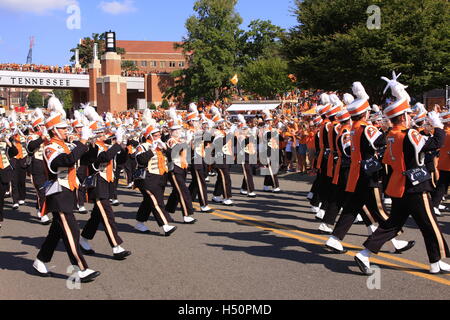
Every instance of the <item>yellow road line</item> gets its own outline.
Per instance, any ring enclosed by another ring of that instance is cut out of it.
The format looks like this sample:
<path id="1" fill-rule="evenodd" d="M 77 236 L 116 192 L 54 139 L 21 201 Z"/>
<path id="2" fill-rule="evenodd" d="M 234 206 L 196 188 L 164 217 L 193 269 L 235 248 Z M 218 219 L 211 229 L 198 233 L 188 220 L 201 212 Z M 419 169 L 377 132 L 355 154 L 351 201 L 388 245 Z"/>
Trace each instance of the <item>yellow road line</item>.
<path id="1" fill-rule="evenodd" d="M 210 213 L 210 214 L 230 220 L 233 220 L 243 224 L 256 227 L 256 228 L 282 235 L 302 241 L 308 243 L 322 246 L 323 243 L 311 239 L 298 236 L 286 232 L 271 228 L 252 223 L 252 222 L 245 221 L 228 216 L 214 212 Z M 376 258 L 371 258 L 371 263 L 375 263 L 392 267 L 400 271 L 423 278 L 445 285 L 450 286 L 450 280 L 445 279 L 440 277 L 425 273 L 416 271 L 404 270 L 406 269 L 402 266 Z M 353 252 L 348 252 L 345 254 L 353 257 L 357 254 Z M 228 212 L 220 210 L 215 210 L 226 214 Z M 255 219 L 251 219 L 259 222 L 261 222 Z"/>

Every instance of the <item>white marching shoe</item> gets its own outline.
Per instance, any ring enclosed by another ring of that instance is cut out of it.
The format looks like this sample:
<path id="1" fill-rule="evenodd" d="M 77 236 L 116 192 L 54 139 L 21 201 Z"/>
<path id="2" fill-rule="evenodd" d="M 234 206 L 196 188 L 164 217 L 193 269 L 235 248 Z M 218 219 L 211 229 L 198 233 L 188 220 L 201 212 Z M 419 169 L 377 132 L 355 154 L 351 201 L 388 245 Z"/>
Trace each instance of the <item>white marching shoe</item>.
<path id="1" fill-rule="evenodd" d="M 441 204 L 440 204 L 438 208 L 440 210 L 445 210 L 446 208 L 446 206 L 445 206 Z"/>
<path id="2" fill-rule="evenodd" d="M 363 222 L 363 220 L 360 214 L 358 214 L 354 222 L 355 224 L 358 223 Z"/>
<path id="3" fill-rule="evenodd" d="M 436 216 L 442 216 L 442 215 L 441 211 L 437 208 L 434 208 L 434 212 Z"/>
<path id="4" fill-rule="evenodd" d="M 127 187 L 128 189 L 132 189 L 134 185 L 133 181 L 132 183 L 128 184 Z"/>
<path id="5" fill-rule="evenodd" d="M 323 223 L 321 223 L 319 227 L 319 231 L 321 231 L 323 233 L 327 234 L 331 234 L 333 231 L 334 230 L 330 228 L 327 224 Z"/>
<path id="6" fill-rule="evenodd" d="M 224 201 L 222 197 L 214 196 L 212 199 L 213 202 L 218 203 L 222 203 Z"/>
<path id="7" fill-rule="evenodd" d="M 312 213 L 313 213 L 317 214 L 320 210 L 320 207 L 312 206 L 311 205 L 311 209 Z"/>
<path id="8" fill-rule="evenodd" d="M 433 274 L 440 274 L 438 273 L 446 274 L 450 273 L 450 265 L 446 263 L 441 260 L 435 263 L 432 263 L 430 266 L 430 273 Z"/>
<path id="9" fill-rule="evenodd" d="M 88 240 L 83 237 L 80 237 L 80 241 L 79 241 L 81 249 L 83 253 L 83 254 L 87 254 L 87 255 L 91 254 L 95 254 L 95 252 L 91 247 Z"/>
<path id="10" fill-rule="evenodd" d="M 205 182 L 210 182 L 210 179 L 208 175 L 205 179 Z"/>
<path id="11" fill-rule="evenodd" d="M 112 203 L 113 206 L 119 206 L 120 204 L 119 200 L 118 199 L 114 199 Z"/>
<path id="12" fill-rule="evenodd" d="M 339 239 L 334 236 L 331 236 L 326 243 L 326 247 L 332 250 L 334 253 L 343 254 L 347 252 L 348 251 L 344 249 Z"/>
<path id="13" fill-rule="evenodd" d="M 268 186 L 264 186 L 263 189 L 264 192 L 268 192 L 272 190 L 270 189 L 273 187 Z"/>
<path id="14" fill-rule="evenodd" d="M 228 206 L 232 206 L 234 204 L 232 200 L 230 199 L 225 199 L 223 202 L 224 205 Z"/>
<path id="15" fill-rule="evenodd" d="M 139 231 L 145 233 L 143 232 L 147 232 L 150 231 L 148 227 L 143 223 L 142 222 L 138 222 L 135 227 L 135 229 Z"/>
<path id="16" fill-rule="evenodd" d="M 83 206 L 81 206 L 80 208 L 79 206 L 78 212 L 82 214 L 87 213 L 87 209 Z"/>
<path id="17" fill-rule="evenodd" d="M 36 259 L 33 264 L 33 268 L 39 273 L 39 275 L 46 277 L 48 277 L 51 275 L 46 266 L 43 262 L 38 259 Z"/>
<path id="18" fill-rule="evenodd" d="M 368 236 L 370 236 L 376 231 L 378 227 L 377 226 L 372 224 L 373 225 L 368 226 Z"/>
<path id="19" fill-rule="evenodd" d="M 325 213 L 325 211 L 321 209 L 320 209 L 318 213 L 316 214 L 315 218 L 318 220 L 323 220 Z"/>
<path id="20" fill-rule="evenodd" d="M 385 198 L 384 200 L 384 204 L 387 205 L 392 205 L 392 199 L 390 198 Z"/>
<path id="21" fill-rule="evenodd" d="M 15 210 L 19 209 L 19 205 L 20 204 L 16 203 L 14 204 L 13 205 L 13 209 Z"/>
<path id="22" fill-rule="evenodd" d="M 189 216 L 185 216 L 183 220 L 185 224 L 194 224 L 197 220 Z"/>
<path id="23" fill-rule="evenodd" d="M 166 237 L 170 236 L 177 228 L 178 227 L 168 225 L 164 225 L 163 227 L 163 231 L 164 231 Z"/>
<path id="24" fill-rule="evenodd" d="M 90 282 L 100 275 L 100 272 L 89 269 L 87 269 L 83 271 L 78 271 L 78 276 L 81 282 L 84 283 Z"/>
<path id="25" fill-rule="evenodd" d="M 241 189 L 240 192 L 240 194 L 244 195 L 248 195 L 248 191 Z"/>
<path id="26" fill-rule="evenodd" d="M 209 212 L 212 212 L 213 210 L 208 206 L 203 206 L 205 207 L 201 207 L 201 212 L 207 212 L 205 213 Z"/>
<path id="27" fill-rule="evenodd" d="M 41 217 L 40 221 L 43 225 L 47 225 L 51 222 L 48 216 L 49 215 L 45 215 Z"/>
<path id="28" fill-rule="evenodd" d="M 281 191 L 281 189 L 280 188 L 276 188 L 271 192 L 276 193 L 280 193 Z"/>
<path id="29" fill-rule="evenodd" d="M 354 259 L 358 265 L 358 266 L 363 274 L 368 275 L 372 275 L 373 273 L 373 271 L 370 266 L 370 261 L 369 259 L 371 254 L 369 250 L 365 249 L 357 254 Z"/>
<path id="30" fill-rule="evenodd" d="M 314 196 L 315 195 L 311 192 L 309 192 L 306 198 L 309 200 L 312 200 Z"/>
<path id="31" fill-rule="evenodd" d="M 130 255 L 131 255 L 131 252 L 129 251 L 127 251 L 119 245 L 113 248 L 113 256 L 115 260 L 123 260 Z"/>
<path id="32" fill-rule="evenodd" d="M 21 200 L 19 200 L 18 204 L 20 205 L 24 205 L 25 203 L 25 201 Z"/>
<path id="33" fill-rule="evenodd" d="M 253 198 L 257 197 L 257 195 L 253 192 L 252 192 L 248 194 L 248 197 Z"/>

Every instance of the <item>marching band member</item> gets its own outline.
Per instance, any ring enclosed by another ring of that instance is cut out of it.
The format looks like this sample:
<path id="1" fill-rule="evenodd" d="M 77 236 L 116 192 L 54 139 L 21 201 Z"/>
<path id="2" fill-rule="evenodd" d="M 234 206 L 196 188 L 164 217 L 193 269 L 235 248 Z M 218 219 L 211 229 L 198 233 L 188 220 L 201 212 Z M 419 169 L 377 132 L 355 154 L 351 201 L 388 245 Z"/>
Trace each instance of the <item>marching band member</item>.
<path id="1" fill-rule="evenodd" d="M 221 203 L 226 206 L 231 206 L 234 204 L 232 200 L 232 184 L 229 171 L 230 167 L 230 163 L 234 163 L 234 158 L 233 145 L 234 135 L 232 136 L 227 134 L 226 129 L 225 121 L 222 117 L 217 107 L 212 107 L 211 111 L 213 115 L 212 121 L 215 123 L 216 127 L 212 144 L 214 156 L 214 166 L 213 166 L 217 173 L 217 179 L 216 181 L 212 200 L 216 203 Z"/>
<path id="2" fill-rule="evenodd" d="M 9 130 L 9 121 L 3 121 L 0 124 L 2 128 L 0 135 L 0 187 L 0 229 L 3 222 L 3 214 L 4 200 L 6 191 L 10 189 L 10 183 L 13 178 L 13 169 L 10 160 L 17 155 L 18 151 L 16 147 L 13 143 L 12 139 L 10 140 L 6 131 Z"/>
<path id="3" fill-rule="evenodd" d="M 190 174 L 191 172 L 192 181 L 188 188 L 190 192 L 192 200 L 196 199 L 198 194 L 201 212 L 212 212 L 212 209 L 208 205 L 207 187 L 205 179 L 206 172 L 205 169 L 205 151 L 204 132 L 201 127 L 200 122 L 199 114 L 197 110 L 197 106 L 191 102 L 190 107 L 190 113 L 188 114 L 186 119 L 190 125 L 190 127 L 187 133 L 188 139 L 188 144 L 191 145 L 191 163 L 189 166 Z"/>
<path id="4" fill-rule="evenodd" d="M 35 117 L 32 123 L 33 132 L 27 137 L 27 147 L 26 147 L 28 154 L 32 157 L 31 168 L 31 172 L 32 182 L 35 188 L 37 196 L 37 201 L 36 208 L 38 211 L 37 215 L 41 220 L 41 224 L 47 225 L 52 223 L 46 214 L 44 206 L 45 202 L 45 190 L 42 188 L 47 180 L 47 174 L 43 157 L 44 145 L 48 143 L 50 139 L 45 129 L 44 116 L 41 109 L 37 108 L 35 112 Z"/>
<path id="5" fill-rule="evenodd" d="M 11 119 L 11 129 L 14 130 L 13 138 L 13 142 L 17 149 L 18 153 L 15 157 L 11 159 L 11 164 L 14 169 L 14 173 L 12 183 L 12 187 L 13 209 L 17 210 L 19 207 L 19 205 L 24 205 L 26 197 L 26 188 L 27 158 L 28 154 L 26 150 L 26 138 L 17 125 L 18 123 L 17 117 L 14 111 L 10 117 Z"/>
<path id="6" fill-rule="evenodd" d="M 89 166 L 90 165 L 89 154 L 87 151 L 79 160 L 76 165 L 77 173 L 77 177 L 80 182 L 84 182 L 88 176 Z M 78 111 L 75 111 L 75 116 L 76 120 L 72 124 L 74 131 L 73 139 L 79 140 L 81 136 L 83 127 L 86 125 L 89 125 L 89 120 L 83 115 L 78 115 Z M 77 209 L 80 214 L 87 214 L 88 212 L 85 206 L 87 194 L 87 191 L 83 184 L 80 184 L 77 195 Z M 88 104 L 83 104 L 82 107 L 84 109 L 90 106 L 88 102 Z M 88 148 L 90 148 L 92 144 L 88 143 Z"/>
<path id="7" fill-rule="evenodd" d="M 187 145 L 185 139 L 181 137 L 182 131 L 181 123 L 177 116 L 175 109 L 171 107 L 170 114 L 171 119 L 169 122 L 169 128 L 171 136 L 167 143 L 168 148 L 167 152 L 169 163 L 169 180 L 173 188 L 166 205 L 166 210 L 170 213 L 174 214 L 178 203 L 180 203 L 183 216 L 183 220 L 185 224 L 194 224 L 197 220 L 191 217 L 194 213 L 191 195 L 186 185 L 186 179 L 188 170 Z"/>
<path id="8" fill-rule="evenodd" d="M 350 166 L 350 152 L 351 141 L 350 137 L 351 123 L 351 117 L 347 110 L 344 109 L 336 114 L 336 120 L 340 124 L 334 128 L 338 133 L 335 139 L 334 145 L 336 149 L 336 153 L 338 158 L 337 162 L 334 168 L 332 184 L 333 184 L 333 188 L 330 192 L 330 196 L 328 199 L 328 206 L 319 229 L 322 232 L 331 234 L 332 230 L 330 226 L 333 226 L 340 211 L 345 203 L 346 196 L 345 189 L 347 183 Z M 352 103 L 354 99 L 352 95 L 347 94 L 344 98 L 345 104 L 348 105 Z"/>
<path id="9" fill-rule="evenodd" d="M 396 236 L 411 214 L 419 227 L 424 239 L 430 263 L 430 274 L 445 273 L 450 273 L 450 265 L 441 260 L 449 256 L 450 252 L 435 216 L 433 215 L 429 192 L 432 191 L 431 176 L 424 165 L 424 152 L 439 149 L 443 145 L 445 137 L 444 127 L 437 112 L 430 112 L 428 116 L 429 122 L 434 128 L 434 136 L 427 138 L 411 127 L 411 121 L 409 103 L 410 99 L 403 85 L 397 82 L 398 76 L 394 75 L 394 80 L 389 80 L 388 84 L 397 100 L 384 111 L 385 115 L 390 119 L 394 126 L 387 138 L 388 146 L 383 161 L 389 166 L 390 176 L 386 192 L 392 199 L 392 208 L 390 218 L 375 231 L 364 244 L 365 249 L 356 255 L 355 259 L 361 271 L 367 275 L 372 273 L 370 266 L 370 257 L 372 253 L 377 254 L 385 243 Z"/>
<path id="10" fill-rule="evenodd" d="M 239 123 L 238 136 L 237 143 L 240 154 L 238 154 L 238 161 L 240 160 L 242 167 L 244 176 L 243 179 L 240 194 L 246 195 L 250 198 L 256 198 L 255 187 L 253 179 L 253 168 L 257 161 L 257 153 L 256 149 L 257 141 L 257 135 L 251 136 L 250 133 L 249 128 L 243 115 L 239 115 L 238 117 L 240 124 Z"/>
<path id="11" fill-rule="evenodd" d="M 437 168 L 439 172 L 439 178 L 435 189 L 432 193 L 432 202 L 435 214 L 439 216 L 441 215 L 439 208 L 439 206 L 442 201 L 443 197 L 447 194 L 448 188 L 450 181 L 450 112 L 445 112 L 447 113 L 442 114 L 442 121 L 445 127 L 445 140 L 444 144 L 440 150 L 438 164 Z"/>
<path id="12" fill-rule="evenodd" d="M 265 125 L 261 135 L 263 135 L 262 142 L 267 144 L 267 154 L 263 154 L 267 159 L 264 164 L 265 164 L 269 172 L 270 173 L 265 175 L 263 191 L 269 191 L 273 188 L 272 192 L 277 193 L 281 192 L 278 179 L 279 161 L 279 130 L 273 127 L 273 118 L 269 110 L 263 110 L 264 115 Z M 270 160 L 275 156 L 278 160 L 278 165 L 275 169 L 275 164 Z"/>
<path id="13" fill-rule="evenodd" d="M 65 142 L 67 138 L 67 124 L 62 118 L 63 115 L 59 113 L 54 113 L 47 120 L 45 124 L 51 139 L 49 144 L 44 149 L 44 158 L 49 172 L 50 186 L 46 188 L 46 207 L 48 211 L 53 213 L 53 220 L 46 238 L 33 264 L 33 266 L 40 276 L 52 276 L 45 264 L 50 262 L 59 241 L 62 237 L 71 263 L 79 268 L 78 277 L 82 283 L 89 282 L 93 280 L 100 275 L 100 272 L 89 269 L 80 249 L 79 242 L 80 231 L 73 212 L 77 189 L 79 184 L 76 174 L 75 164 L 87 150 L 86 143 L 92 136 L 92 131 L 88 128 L 84 128 L 80 141 L 76 141 L 73 145 Z"/>
<path id="14" fill-rule="evenodd" d="M 95 253 L 88 242 L 94 238 L 101 221 L 103 225 L 109 243 L 113 250 L 113 256 L 115 260 L 123 260 L 132 253 L 121 247 L 123 241 L 119 235 L 113 211 L 109 200 L 110 196 L 111 186 L 114 182 L 114 168 L 115 158 L 117 154 L 121 149 L 121 145 L 124 133 L 123 129 L 119 128 L 116 132 L 116 142 L 112 145 L 108 145 L 104 142 L 109 138 L 105 131 L 105 128 L 101 128 L 102 124 L 96 116 L 96 111 L 91 107 L 86 107 L 85 113 L 89 120 L 95 120 L 89 128 L 95 132 L 101 132 L 92 148 L 89 151 L 91 165 L 89 167 L 89 172 L 90 176 L 93 180 L 93 186 L 86 186 L 88 194 L 88 199 L 95 204 L 90 217 L 81 234 L 80 242 L 82 253 L 90 255 Z"/>
<path id="15" fill-rule="evenodd" d="M 321 202 L 320 204 L 319 190 L 319 186 L 320 182 L 319 175 L 321 173 L 317 173 L 316 178 L 313 183 L 309 193 L 308 192 L 307 198 L 310 202 L 312 212 L 317 214 L 320 210 Z M 316 170 L 317 164 L 317 160 L 321 149 L 320 146 L 320 131 L 323 120 L 322 116 L 318 115 L 313 118 L 313 126 L 317 129 L 314 135 L 315 152 L 314 161 L 311 165 L 312 171 Z M 315 108 L 318 112 L 319 107 Z"/>
<path id="16" fill-rule="evenodd" d="M 346 108 L 352 117 L 353 123 L 351 131 L 351 165 L 347 185 L 345 191 L 350 193 L 341 213 L 340 217 L 333 231 L 332 235 L 325 245 L 336 253 L 346 253 L 341 243 L 354 222 L 359 213 L 368 227 L 369 234 L 376 230 L 375 222 L 382 225 L 389 217 L 381 200 L 381 186 L 379 180 L 379 172 L 382 168 L 376 153 L 377 149 L 385 145 L 385 138 L 382 133 L 378 129 L 367 122 L 370 106 L 368 101 L 369 97 L 364 88 L 360 82 L 353 83 L 353 92 L 358 98 Z M 396 254 L 409 250 L 415 245 L 414 241 L 407 242 L 398 240 L 394 238 L 392 242 L 395 248 Z"/>
<path id="17" fill-rule="evenodd" d="M 164 191 L 167 181 L 167 176 L 168 170 L 167 163 L 167 159 L 164 154 L 167 149 L 166 144 L 161 141 L 161 131 L 156 126 L 156 121 L 147 127 L 143 135 L 145 141 L 137 147 L 136 159 L 138 164 L 138 169 L 135 174 L 140 176 L 135 178 L 134 185 L 140 191 L 143 196 L 143 200 L 138 210 L 136 218 L 137 222 L 135 229 L 141 232 L 148 232 L 149 230 L 145 223 L 148 219 L 151 211 L 152 212 L 159 226 L 163 228 L 165 236 L 169 236 L 178 228 L 169 224 L 173 220 L 166 210 L 164 203 Z"/>

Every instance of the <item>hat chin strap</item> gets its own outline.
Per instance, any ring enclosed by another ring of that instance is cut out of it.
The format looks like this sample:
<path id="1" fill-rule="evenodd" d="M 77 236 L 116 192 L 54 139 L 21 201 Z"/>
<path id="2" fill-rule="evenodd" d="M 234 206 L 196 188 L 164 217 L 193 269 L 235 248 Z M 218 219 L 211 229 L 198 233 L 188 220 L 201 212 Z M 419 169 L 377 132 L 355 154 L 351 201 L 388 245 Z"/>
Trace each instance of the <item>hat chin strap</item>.
<path id="1" fill-rule="evenodd" d="M 61 136 L 59 132 L 58 127 L 57 129 L 55 126 L 54 131 L 59 139 L 62 140 L 64 140 Z"/>

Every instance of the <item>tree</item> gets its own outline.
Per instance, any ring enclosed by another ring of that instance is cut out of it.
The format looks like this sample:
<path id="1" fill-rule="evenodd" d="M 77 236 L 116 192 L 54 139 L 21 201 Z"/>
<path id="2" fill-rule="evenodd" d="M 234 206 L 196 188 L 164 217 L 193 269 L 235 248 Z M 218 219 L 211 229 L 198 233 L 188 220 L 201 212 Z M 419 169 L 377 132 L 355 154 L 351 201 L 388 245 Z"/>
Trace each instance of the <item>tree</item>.
<path id="1" fill-rule="evenodd" d="M 79 42 L 82 42 L 76 46 L 78 47 L 73 48 L 69 51 L 73 53 L 73 55 L 70 60 L 71 62 L 75 62 L 75 53 L 76 49 L 79 49 L 79 55 L 80 65 L 84 68 L 88 68 L 90 63 L 92 63 L 93 59 L 93 53 L 94 43 L 98 43 L 98 48 L 99 58 L 106 52 L 105 43 L 105 37 L 106 37 L 105 33 L 100 34 L 98 33 L 93 33 L 92 37 L 86 37 Z M 125 49 L 117 47 L 116 49 L 118 54 L 122 55 L 125 54 Z"/>
<path id="2" fill-rule="evenodd" d="M 121 66 L 122 70 L 127 71 L 137 71 L 138 69 L 138 68 L 134 62 L 129 60 L 123 60 Z"/>
<path id="3" fill-rule="evenodd" d="M 28 96 L 27 101 L 27 103 L 28 107 L 34 109 L 38 107 L 42 107 L 43 102 L 43 98 L 39 91 L 37 89 L 33 89 Z"/>
<path id="4" fill-rule="evenodd" d="M 179 45 L 188 59 L 189 65 L 187 69 L 176 71 L 172 75 L 175 79 L 175 86 L 166 91 L 165 97 L 183 96 L 185 102 L 195 101 L 201 98 L 210 101 L 226 97 L 230 95 L 229 80 L 237 71 L 237 52 L 239 43 L 238 39 L 241 32 L 239 26 L 242 22 L 241 18 L 235 11 L 236 0 L 197 0 L 194 5 L 195 15 L 189 17 L 186 23 L 187 35 L 183 40 L 183 44 Z"/>
<path id="5" fill-rule="evenodd" d="M 161 104 L 161 108 L 168 110 L 170 107 L 170 105 L 167 99 L 163 99 L 162 103 Z"/>
<path id="6" fill-rule="evenodd" d="M 240 38 L 240 48 L 239 53 L 242 65 L 245 65 L 251 61 L 255 61 L 261 57 L 268 57 L 276 55 L 279 55 L 282 47 L 281 38 L 283 36 L 284 30 L 278 26 L 272 24 L 270 20 L 252 20 L 248 27 L 250 29 L 246 32 L 243 32 Z"/>
<path id="7" fill-rule="evenodd" d="M 310 0 L 296 0 L 296 14 L 299 25 L 291 30 L 283 39 L 283 50 L 301 85 L 312 88 L 349 91 L 353 81 L 361 81 L 375 104 L 381 102 L 383 89 L 386 84 L 379 77 L 390 75 L 392 70 L 403 73 L 400 81 L 409 86 L 408 92 L 413 96 L 418 95 L 430 89 L 443 87 L 450 79 L 450 50 L 449 33 L 450 4 L 444 0 L 414 0 L 404 1 L 382 0 L 336 0 L 332 1 Z M 377 5 L 381 10 L 381 25 L 379 29 L 369 29 L 366 24 L 370 15 L 366 13 L 369 5 Z"/>
<path id="8" fill-rule="evenodd" d="M 281 94 L 293 89 L 294 87 L 293 82 L 289 79 L 288 62 L 279 57 L 264 57 L 249 63 L 241 77 L 242 87 L 245 91 L 255 93 L 263 97 L 275 98 L 276 94 Z"/>

